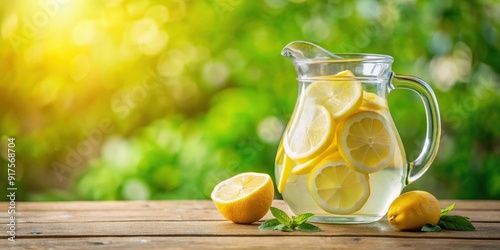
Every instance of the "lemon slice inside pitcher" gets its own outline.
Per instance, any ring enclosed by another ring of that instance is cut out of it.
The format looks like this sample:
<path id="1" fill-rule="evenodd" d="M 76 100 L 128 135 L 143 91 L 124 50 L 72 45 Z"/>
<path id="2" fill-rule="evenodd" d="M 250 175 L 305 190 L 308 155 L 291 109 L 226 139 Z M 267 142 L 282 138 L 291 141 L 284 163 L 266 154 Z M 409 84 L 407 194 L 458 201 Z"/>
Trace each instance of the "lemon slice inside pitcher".
<path id="1" fill-rule="evenodd" d="M 307 174 L 325 158 L 337 155 L 340 157 L 340 155 L 338 152 L 338 147 L 334 139 L 334 142 L 328 146 L 328 148 L 322 152 L 317 156 L 304 163 L 295 165 L 292 170 L 291 172 L 296 175 L 305 175 Z"/>
<path id="2" fill-rule="evenodd" d="M 279 193 L 283 193 L 284 189 L 285 191 L 286 184 L 294 166 L 294 162 L 293 161 L 287 154 L 283 154 L 282 167 L 279 173 L 277 185 L 277 189 Z"/>
<path id="3" fill-rule="evenodd" d="M 341 155 L 349 164 L 355 170 L 361 173 L 367 174 L 376 172 L 388 166 L 392 160 L 396 146 L 396 138 L 392 127 L 387 119 L 377 112 L 369 111 L 362 111 L 351 116 L 344 121 L 339 127 L 337 137 L 337 142 L 339 146 L 339 151 Z"/>
<path id="4" fill-rule="evenodd" d="M 309 192 L 318 205 L 327 212 L 335 214 L 340 214 L 344 215 L 353 213 L 361 209 L 368 199 L 370 195 L 369 176 L 355 171 L 340 157 L 334 157 L 330 158 L 326 158 L 311 171 L 308 177 L 308 188 Z"/>
<path id="5" fill-rule="evenodd" d="M 381 97 L 374 93 L 373 93 L 365 91 L 363 93 L 363 99 L 362 103 L 360 107 L 360 110 L 370 111 L 370 110 L 374 111 L 378 111 L 385 112 L 389 110 L 387 100 Z"/>
<path id="6" fill-rule="evenodd" d="M 334 75 L 321 77 L 321 79 L 326 79 L 329 81 L 320 81 L 312 82 L 307 88 L 304 94 L 305 98 L 309 98 L 326 107 L 336 121 L 339 121 L 354 113 L 360 106 L 363 100 L 363 88 L 361 83 L 357 81 L 351 80 L 349 78 L 354 76 L 351 71 L 345 70 Z"/>
<path id="7" fill-rule="evenodd" d="M 284 146 L 285 152 L 290 158 L 299 163 L 303 163 L 312 159 L 324 151 L 333 140 L 335 135 L 335 123 L 332 117 L 326 108 L 321 105 L 305 105 L 305 107 L 300 111 L 296 120 L 296 124 L 293 124 L 290 129 L 285 135 L 284 140 Z"/>

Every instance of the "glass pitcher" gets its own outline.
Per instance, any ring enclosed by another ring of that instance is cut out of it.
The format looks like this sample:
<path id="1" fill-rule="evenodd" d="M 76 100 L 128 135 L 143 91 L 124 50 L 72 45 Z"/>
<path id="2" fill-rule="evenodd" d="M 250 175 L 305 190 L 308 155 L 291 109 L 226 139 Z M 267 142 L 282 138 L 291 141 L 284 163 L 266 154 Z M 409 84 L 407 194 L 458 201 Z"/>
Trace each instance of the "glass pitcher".
<path id="1" fill-rule="evenodd" d="M 278 190 L 293 213 L 314 213 L 313 222 L 334 223 L 367 223 L 377 221 L 385 215 L 391 203 L 401 192 L 402 188 L 416 180 L 427 170 L 437 154 L 440 137 L 441 126 L 438 105 L 432 89 L 422 80 L 413 76 L 396 75 L 391 69 L 393 58 L 385 55 L 369 54 L 333 54 L 314 44 L 300 41 L 289 43 L 281 53 L 292 60 L 298 75 L 298 96 L 294 111 L 281 139 L 275 162 L 275 174 Z M 398 88 L 413 90 L 421 97 L 425 108 L 427 129 L 422 151 L 416 160 L 407 162 L 404 148 L 389 110 L 386 97 L 393 90 Z"/>

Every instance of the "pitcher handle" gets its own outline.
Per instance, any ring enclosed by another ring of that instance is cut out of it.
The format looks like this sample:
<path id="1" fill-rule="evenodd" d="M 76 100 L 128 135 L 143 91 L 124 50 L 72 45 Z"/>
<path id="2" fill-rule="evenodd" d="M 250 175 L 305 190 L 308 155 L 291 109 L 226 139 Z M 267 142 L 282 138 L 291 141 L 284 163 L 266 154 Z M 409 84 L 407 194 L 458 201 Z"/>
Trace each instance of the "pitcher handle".
<path id="1" fill-rule="evenodd" d="M 427 171 L 437 154 L 440 140 L 441 130 L 441 123 L 438 104 L 434 93 L 429 85 L 421 79 L 416 77 L 405 75 L 397 75 L 393 72 L 393 77 L 402 81 L 398 81 L 390 84 L 389 91 L 396 89 L 407 89 L 416 92 L 422 100 L 424 105 L 426 116 L 426 126 L 427 124 L 425 140 L 421 153 L 415 160 L 409 163 L 408 168 L 408 172 L 405 185 L 407 185 L 413 182 L 422 176 Z"/>

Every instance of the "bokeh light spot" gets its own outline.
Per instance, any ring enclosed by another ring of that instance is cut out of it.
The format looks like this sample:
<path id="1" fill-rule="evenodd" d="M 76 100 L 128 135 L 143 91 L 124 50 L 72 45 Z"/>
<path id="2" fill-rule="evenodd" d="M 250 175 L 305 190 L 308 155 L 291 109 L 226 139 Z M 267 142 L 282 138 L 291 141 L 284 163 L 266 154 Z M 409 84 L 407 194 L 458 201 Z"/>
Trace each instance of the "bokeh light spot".
<path id="1" fill-rule="evenodd" d="M 286 0 L 265 0 L 266 4 L 270 7 L 274 9 L 278 9 L 282 8 L 286 6 L 287 2 Z"/>
<path id="2" fill-rule="evenodd" d="M 35 65 L 42 62 L 44 52 L 41 44 L 34 44 L 34 45 L 30 47 L 24 52 L 24 56 L 25 62 L 27 65 Z"/>
<path id="3" fill-rule="evenodd" d="M 145 14 L 144 17 L 155 21 L 160 25 L 164 23 L 168 20 L 169 16 L 169 14 L 168 10 L 165 6 L 161 5 L 156 5 L 149 8 L 148 9 Z"/>
<path id="4" fill-rule="evenodd" d="M 470 76 L 472 67 L 472 55 L 470 49 L 466 44 L 462 43 L 458 43 L 455 47 L 452 54 L 442 55 L 436 55 L 429 64 L 430 68 L 431 74 L 436 85 L 440 89 L 444 91 L 448 90 L 458 81 L 467 81 Z"/>
<path id="5" fill-rule="evenodd" d="M 122 195 L 125 200 L 148 200 L 150 196 L 150 191 L 148 185 L 141 180 L 135 178 L 127 180 L 124 184 L 122 191 Z"/>
<path id="6" fill-rule="evenodd" d="M 157 24 L 151 19 L 144 19 L 137 21 L 133 24 L 131 32 L 131 39 L 137 43 L 143 43 L 148 42 L 152 40 L 157 36 L 159 32 Z"/>
<path id="7" fill-rule="evenodd" d="M 228 67 L 225 63 L 212 61 L 212 62 L 207 63 L 203 68 L 203 73 L 202 75 L 205 82 L 214 87 L 219 88 L 217 87 L 222 87 L 226 81 L 228 77 L 230 72 Z"/>
<path id="8" fill-rule="evenodd" d="M 122 60 L 127 61 L 135 61 L 140 57 L 140 53 L 135 45 L 130 42 L 125 41 L 120 45 L 119 50 L 119 55 Z"/>
<path id="9" fill-rule="evenodd" d="M 162 54 L 158 60 L 157 68 L 159 75 L 167 77 L 179 75 L 182 71 L 184 66 L 185 58 L 186 60 L 185 55 L 181 52 L 177 50 L 171 50 Z"/>
<path id="10" fill-rule="evenodd" d="M 127 3 L 125 8 L 126 8 L 127 13 L 128 13 L 133 16 L 142 15 L 148 6 L 149 2 L 149 0 L 138 0 L 134 1 L 130 1 Z"/>
<path id="11" fill-rule="evenodd" d="M 182 0 L 169 0 L 171 1 L 167 1 L 163 4 L 165 4 L 168 10 L 169 16 L 168 21 L 170 22 L 182 20 L 186 15 L 186 3 Z"/>
<path id="12" fill-rule="evenodd" d="M 122 3 L 122 0 L 108 0 L 103 3 L 105 4 L 109 7 L 118 6 Z"/>
<path id="13" fill-rule="evenodd" d="M 378 17 L 380 13 L 380 8 L 379 3 L 373 0 L 363 0 L 357 2 L 356 7 L 357 11 L 366 19 L 373 19 Z"/>
<path id="14" fill-rule="evenodd" d="M 116 136 L 110 136 L 104 143 L 101 150 L 102 158 L 111 166 L 116 170 L 122 172 L 131 171 L 130 166 L 136 165 L 140 158 L 137 155 L 137 151 L 134 151 L 130 142 L 120 137 Z"/>
<path id="15" fill-rule="evenodd" d="M 285 124 L 280 120 L 277 117 L 271 116 L 263 119 L 258 125 L 257 134 L 258 132 L 259 137 L 261 140 L 270 144 L 274 144 L 278 143 L 281 138 L 283 132 L 285 128 Z"/>
<path id="16" fill-rule="evenodd" d="M 168 34 L 164 31 L 160 31 L 157 24 L 154 20 L 150 19 L 142 19 L 134 23 L 131 32 L 132 40 L 137 44 L 139 49 L 143 54 L 152 55 L 158 54 L 166 45 L 168 41 Z"/>
<path id="17" fill-rule="evenodd" d="M 437 54 L 443 54 L 447 53 L 451 50 L 452 46 L 452 41 L 450 37 L 446 34 L 440 31 L 438 31 L 433 34 L 429 46 L 431 50 L 432 51 Z"/>
<path id="18" fill-rule="evenodd" d="M 173 96 L 177 104 L 181 107 L 192 108 L 197 106 L 200 100 L 201 96 L 201 94 L 199 88 L 197 84 L 189 80 L 183 80 L 182 83 L 178 84 L 173 87 Z"/>
<path id="19" fill-rule="evenodd" d="M 59 93 L 60 87 L 57 83 L 57 82 L 50 78 L 47 78 L 40 82 L 34 87 L 33 91 L 37 102 L 42 106 L 46 105 L 54 101 Z"/>
<path id="20" fill-rule="evenodd" d="M 325 22 L 325 21 L 320 18 L 313 18 L 305 22 L 302 26 L 302 31 L 304 35 L 304 37 L 310 37 L 308 38 L 314 41 L 322 41 L 329 37 L 330 35 L 330 28 Z"/>
<path id="21" fill-rule="evenodd" d="M 237 49 L 229 48 L 224 53 L 226 60 L 232 62 L 230 66 L 232 67 L 233 71 L 238 71 L 242 69 L 246 63 L 245 58 L 243 58 L 241 54 Z"/>
<path id="22" fill-rule="evenodd" d="M 70 74 L 73 80 L 78 81 L 82 80 L 89 72 L 91 68 L 91 61 L 89 57 L 85 54 L 79 54 L 72 58 L 70 65 L 70 69 L 69 67 Z"/>
<path id="23" fill-rule="evenodd" d="M 8 37 L 17 30 L 18 26 L 18 20 L 17 15 L 16 13 L 12 13 L 5 16 L 2 22 L 1 29 L 2 38 L 4 38 L 4 39 Z"/>
<path id="24" fill-rule="evenodd" d="M 78 45 L 82 45 L 90 43 L 92 43 L 95 38 L 96 34 L 96 30 L 95 23 L 94 21 L 82 21 L 77 24 L 73 30 L 72 35 L 72 39 L 74 43 Z"/>

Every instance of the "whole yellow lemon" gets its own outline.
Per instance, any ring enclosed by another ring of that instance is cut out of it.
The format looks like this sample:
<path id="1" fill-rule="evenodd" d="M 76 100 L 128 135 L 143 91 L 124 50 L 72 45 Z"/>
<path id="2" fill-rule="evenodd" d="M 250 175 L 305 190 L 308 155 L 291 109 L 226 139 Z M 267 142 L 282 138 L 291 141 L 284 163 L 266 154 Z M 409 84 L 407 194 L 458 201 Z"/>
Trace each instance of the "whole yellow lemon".
<path id="1" fill-rule="evenodd" d="M 426 224 L 436 225 L 440 218 L 441 209 L 438 200 L 430 193 L 423 191 L 411 191 L 403 194 L 396 198 L 389 207 L 388 214 L 388 220 L 391 225 L 400 230 L 408 230 L 408 231 L 421 229 Z"/>

